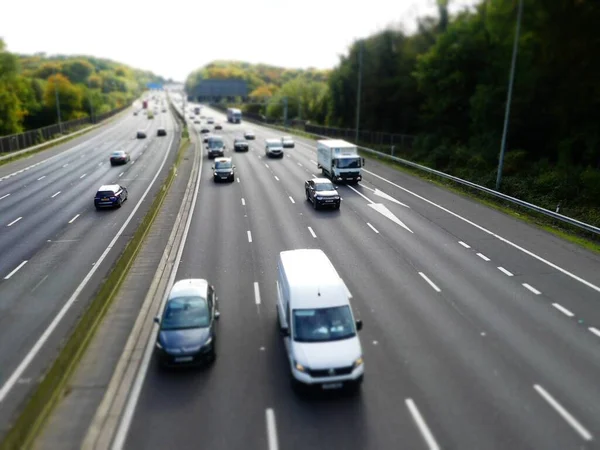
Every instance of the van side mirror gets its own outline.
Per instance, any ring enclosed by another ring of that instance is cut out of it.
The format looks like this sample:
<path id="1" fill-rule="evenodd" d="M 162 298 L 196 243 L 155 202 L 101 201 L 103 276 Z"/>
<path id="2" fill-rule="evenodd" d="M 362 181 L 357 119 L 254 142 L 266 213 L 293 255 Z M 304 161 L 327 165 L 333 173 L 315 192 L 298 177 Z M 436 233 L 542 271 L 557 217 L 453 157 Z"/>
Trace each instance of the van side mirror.
<path id="1" fill-rule="evenodd" d="M 154 316 L 154 323 L 159 324 L 160 324 L 160 316 L 156 316 L 155 318 Z"/>
<path id="2" fill-rule="evenodd" d="M 214 171 L 215 167 L 213 164 L 211 167 Z"/>
<path id="3" fill-rule="evenodd" d="M 361 319 L 357 319 L 359 320 L 356 320 L 356 325 L 357 331 L 358 331 L 362 330 L 363 326 L 363 321 Z"/>

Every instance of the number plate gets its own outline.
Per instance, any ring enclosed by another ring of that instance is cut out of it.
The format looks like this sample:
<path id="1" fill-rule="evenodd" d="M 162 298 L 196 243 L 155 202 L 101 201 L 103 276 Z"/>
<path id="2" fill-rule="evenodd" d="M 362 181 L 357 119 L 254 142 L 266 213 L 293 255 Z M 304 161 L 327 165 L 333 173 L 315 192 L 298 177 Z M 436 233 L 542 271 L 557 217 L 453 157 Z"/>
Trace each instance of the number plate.
<path id="1" fill-rule="evenodd" d="M 343 384 L 344 383 L 338 382 L 340 383 L 327 383 L 322 385 L 322 387 L 324 390 L 333 389 L 338 389 L 342 388 Z"/>
<path id="2" fill-rule="evenodd" d="M 324 202 L 329 203 L 333 203 L 333 200 L 327 200 Z"/>
<path id="3" fill-rule="evenodd" d="M 101 201 L 107 201 L 110 199 L 108 198 L 102 198 Z"/>
<path id="4" fill-rule="evenodd" d="M 189 362 L 193 360 L 193 357 L 191 356 L 187 356 L 183 357 L 177 357 L 173 360 L 176 362 Z"/>

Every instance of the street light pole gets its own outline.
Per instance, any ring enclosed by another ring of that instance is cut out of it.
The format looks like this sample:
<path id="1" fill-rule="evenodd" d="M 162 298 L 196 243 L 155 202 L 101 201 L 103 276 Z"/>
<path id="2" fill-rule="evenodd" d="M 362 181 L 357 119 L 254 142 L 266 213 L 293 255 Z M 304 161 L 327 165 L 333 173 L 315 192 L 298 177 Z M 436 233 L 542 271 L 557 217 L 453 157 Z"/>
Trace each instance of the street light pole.
<path id="1" fill-rule="evenodd" d="M 514 40 L 510 73 L 505 114 L 499 159 L 496 183 L 496 190 L 499 191 L 501 186 L 503 166 L 508 128 L 513 87 L 516 62 L 518 50 L 518 42 L 520 34 L 520 29 L 523 7 L 523 0 L 519 0 L 518 7 L 517 21 Z"/>
<path id="2" fill-rule="evenodd" d="M 55 71 L 55 95 L 57 112 L 57 116 L 59 128 L 60 133 L 62 134 L 63 130 L 62 131 L 62 126 L 60 108 L 59 96 L 58 87 L 58 82 L 57 71 Z"/>
<path id="3" fill-rule="evenodd" d="M 90 111 L 90 120 L 93 125 L 94 122 L 94 114 L 91 87 L 91 86 L 88 80 L 89 95 Z"/>
<path id="4" fill-rule="evenodd" d="M 363 51 L 364 43 L 362 40 L 359 45 L 359 71 L 358 75 L 357 98 L 356 114 L 355 137 L 355 141 L 358 145 L 359 136 L 360 114 L 361 92 L 362 79 L 363 55 Z"/>

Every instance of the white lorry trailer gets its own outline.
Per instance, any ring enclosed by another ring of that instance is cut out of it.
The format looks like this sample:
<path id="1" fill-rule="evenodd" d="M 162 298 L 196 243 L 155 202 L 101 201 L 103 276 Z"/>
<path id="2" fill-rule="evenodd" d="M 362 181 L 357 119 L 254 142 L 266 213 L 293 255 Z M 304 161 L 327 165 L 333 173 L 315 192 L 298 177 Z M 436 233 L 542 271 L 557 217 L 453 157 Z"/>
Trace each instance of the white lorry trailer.
<path id="1" fill-rule="evenodd" d="M 361 170 L 364 165 L 364 158 L 361 158 L 355 145 L 342 140 L 319 140 L 317 143 L 317 156 L 318 168 L 322 169 L 322 173 L 329 178 L 335 183 L 340 182 L 347 182 L 356 183 L 362 179 L 362 175 Z"/>

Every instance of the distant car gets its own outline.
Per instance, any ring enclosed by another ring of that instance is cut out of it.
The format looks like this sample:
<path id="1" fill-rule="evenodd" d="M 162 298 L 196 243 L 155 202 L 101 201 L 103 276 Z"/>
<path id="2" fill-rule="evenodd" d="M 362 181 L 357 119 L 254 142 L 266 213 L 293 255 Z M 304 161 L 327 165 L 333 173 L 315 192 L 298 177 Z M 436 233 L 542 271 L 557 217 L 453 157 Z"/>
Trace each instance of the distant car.
<path id="1" fill-rule="evenodd" d="M 235 173 L 234 172 L 235 166 L 232 161 L 232 158 L 226 157 L 221 158 L 216 158 L 215 163 L 212 167 L 214 172 L 213 173 L 213 178 L 215 182 L 224 181 L 234 182 Z"/>
<path id="2" fill-rule="evenodd" d="M 166 136 L 167 134 L 167 132 L 165 128 L 158 128 L 157 132 L 157 136 Z"/>
<path id="3" fill-rule="evenodd" d="M 203 115 L 201 115 L 200 118 L 201 119 L 203 120 L 207 118 Z"/>
<path id="4" fill-rule="evenodd" d="M 201 124 L 201 121 L 199 119 L 195 119 L 194 122 L 194 124 Z"/>
<path id="5" fill-rule="evenodd" d="M 139 139 L 143 139 L 147 137 L 146 133 L 144 132 L 146 131 L 138 131 L 136 135 L 136 138 Z"/>
<path id="6" fill-rule="evenodd" d="M 138 115 L 138 111 L 134 111 L 133 114 L 135 116 L 137 116 Z"/>
<path id="7" fill-rule="evenodd" d="M 164 107 L 162 110 L 163 113 L 166 113 L 167 111 L 166 107 L 165 109 Z"/>
<path id="8" fill-rule="evenodd" d="M 209 124 L 214 124 L 214 118 L 212 117 L 208 117 L 207 122 Z"/>
<path id="9" fill-rule="evenodd" d="M 98 209 L 106 207 L 115 207 L 120 208 L 123 202 L 127 200 L 128 196 L 128 192 L 126 188 L 117 184 L 112 185 L 104 185 L 99 188 L 95 196 L 94 201 L 95 208 Z"/>
<path id="10" fill-rule="evenodd" d="M 217 322 L 220 316 L 214 286 L 210 285 L 205 279 L 184 279 L 176 282 L 171 289 L 161 315 L 153 320 L 160 325 L 155 346 L 155 353 L 161 366 L 201 365 L 214 362 L 216 358 Z"/>
<path id="11" fill-rule="evenodd" d="M 221 124 L 218 123 L 214 125 L 214 129 L 217 130 L 222 130 L 223 128 Z"/>
<path id="12" fill-rule="evenodd" d="M 284 154 L 282 143 L 279 139 L 265 139 L 265 155 L 269 157 L 274 156 L 283 158 Z"/>
<path id="13" fill-rule="evenodd" d="M 249 130 L 246 130 L 244 134 L 245 139 L 249 140 L 253 140 L 255 139 L 255 135 L 253 131 Z"/>
<path id="14" fill-rule="evenodd" d="M 332 207 L 336 209 L 340 209 L 341 199 L 339 193 L 330 180 L 326 178 L 318 178 L 305 181 L 305 192 L 307 201 L 312 202 L 315 210 L 322 206 Z"/>
<path id="15" fill-rule="evenodd" d="M 202 133 L 210 133 L 211 130 L 206 126 L 203 126 L 200 131 Z"/>
<path id="16" fill-rule="evenodd" d="M 234 151 L 247 151 L 249 150 L 249 146 L 247 142 L 243 138 L 239 138 L 239 137 L 234 139 Z"/>
<path id="17" fill-rule="evenodd" d="M 294 148 L 295 146 L 294 140 L 293 140 L 291 136 L 284 136 L 281 138 L 282 146 L 285 148 Z"/>
<path id="18" fill-rule="evenodd" d="M 112 166 L 116 165 L 125 164 L 130 161 L 130 156 L 127 152 L 123 151 L 119 150 L 121 151 L 114 151 L 110 156 L 110 162 Z"/>

